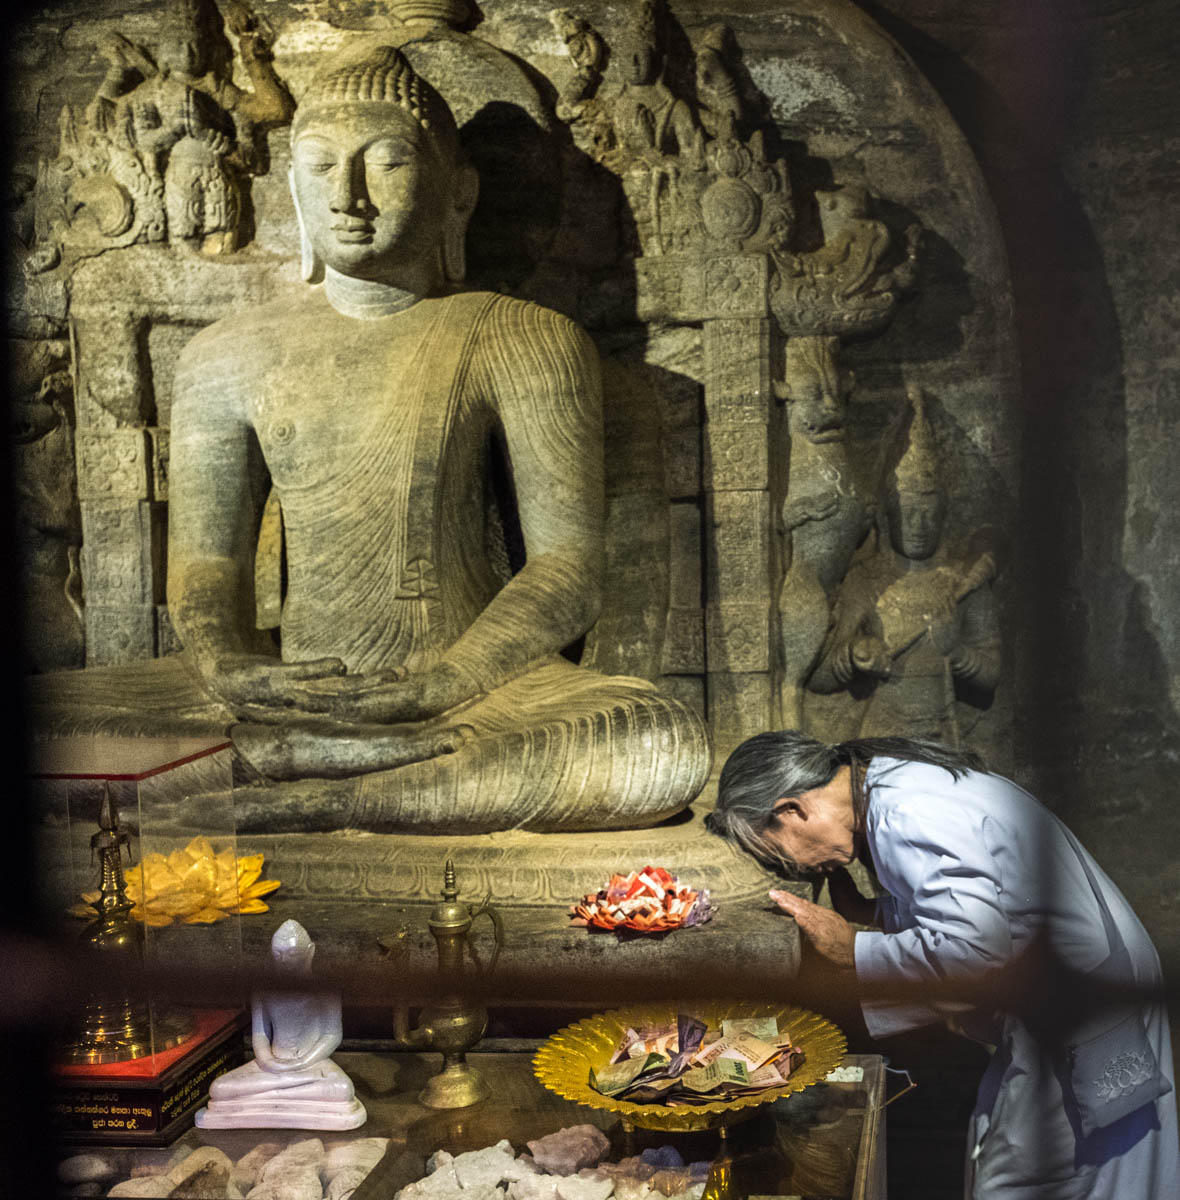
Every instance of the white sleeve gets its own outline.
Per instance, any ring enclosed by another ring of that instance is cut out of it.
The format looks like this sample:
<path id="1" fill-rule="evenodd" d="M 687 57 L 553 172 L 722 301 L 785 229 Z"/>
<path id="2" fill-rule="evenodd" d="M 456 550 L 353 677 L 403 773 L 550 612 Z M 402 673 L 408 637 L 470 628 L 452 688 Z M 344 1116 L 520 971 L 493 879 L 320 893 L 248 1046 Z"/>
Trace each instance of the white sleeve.
<path id="1" fill-rule="evenodd" d="M 899 807 L 883 815 L 877 824 L 874 852 L 884 886 L 896 897 L 906 897 L 914 925 L 893 933 L 861 932 L 855 936 L 854 952 L 857 977 L 860 984 L 908 986 L 981 979 L 985 973 L 1006 963 L 1013 953 L 1010 921 L 1002 906 L 1003 886 L 999 868 L 988 849 L 980 820 L 956 808 L 947 796 L 909 792 Z M 885 1036 L 928 1025 L 963 1007 L 958 1003 L 911 1000 L 888 1001 L 868 998 L 861 1003 L 870 1035 Z"/>

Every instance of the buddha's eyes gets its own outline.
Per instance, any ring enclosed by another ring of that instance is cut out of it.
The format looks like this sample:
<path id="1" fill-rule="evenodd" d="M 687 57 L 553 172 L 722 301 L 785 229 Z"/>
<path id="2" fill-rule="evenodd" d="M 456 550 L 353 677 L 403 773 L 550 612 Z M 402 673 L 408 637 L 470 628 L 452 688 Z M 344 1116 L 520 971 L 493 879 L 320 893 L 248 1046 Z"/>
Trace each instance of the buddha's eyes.
<path id="1" fill-rule="evenodd" d="M 336 157 L 329 148 L 313 144 L 306 144 L 298 148 L 298 160 L 303 169 L 311 174 L 318 175 L 326 174 L 336 166 Z"/>
<path id="2" fill-rule="evenodd" d="M 367 168 L 382 172 L 392 172 L 407 164 L 407 155 L 391 145 L 379 144 L 369 148 L 365 155 L 365 164 Z"/>

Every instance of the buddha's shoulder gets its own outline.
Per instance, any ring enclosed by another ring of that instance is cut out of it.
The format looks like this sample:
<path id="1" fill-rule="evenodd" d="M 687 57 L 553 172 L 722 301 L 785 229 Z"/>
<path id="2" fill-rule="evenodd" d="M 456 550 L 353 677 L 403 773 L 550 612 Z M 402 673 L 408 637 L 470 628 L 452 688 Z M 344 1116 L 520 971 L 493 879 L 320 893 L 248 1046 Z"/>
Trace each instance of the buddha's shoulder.
<path id="1" fill-rule="evenodd" d="M 534 302 L 490 292 L 471 292 L 455 297 L 459 302 L 483 311 L 483 319 L 479 323 L 478 341 L 486 348 L 492 347 L 511 358 L 513 350 L 546 349 L 551 353 L 556 350 L 567 352 L 590 344 L 588 336 L 576 322 L 562 313 Z"/>
<path id="2" fill-rule="evenodd" d="M 308 288 L 304 294 L 291 295 L 227 315 L 205 327 L 188 342 L 183 352 L 183 359 L 193 365 L 220 360 L 240 360 L 247 353 L 255 363 L 294 338 L 298 340 L 302 331 L 320 326 L 326 305 L 320 289 Z"/>
<path id="3" fill-rule="evenodd" d="M 486 307 L 490 315 L 495 321 L 527 327 L 548 329 L 565 328 L 576 331 L 581 329 L 572 319 L 557 311 L 530 300 L 520 299 L 499 293 L 483 292 L 460 293 L 456 298 L 466 303 Z"/>

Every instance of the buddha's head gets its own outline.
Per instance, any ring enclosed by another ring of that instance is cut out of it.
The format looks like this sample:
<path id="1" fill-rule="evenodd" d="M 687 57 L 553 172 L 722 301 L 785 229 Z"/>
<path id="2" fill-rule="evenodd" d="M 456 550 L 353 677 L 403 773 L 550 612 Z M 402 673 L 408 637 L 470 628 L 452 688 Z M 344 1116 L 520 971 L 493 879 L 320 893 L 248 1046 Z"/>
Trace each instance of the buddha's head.
<path id="1" fill-rule="evenodd" d="M 394 47 L 379 46 L 359 60 L 328 68 L 313 80 L 293 119 L 291 184 L 302 231 L 305 278 L 317 282 L 326 266 L 342 275 L 415 289 L 424 276 L 431 291 L 465 274 L 464 237 L 478 191 L 478 177 L 462 155 L 454 118 L 445 102 Z"/>
<path id="2" fill-rule="evenodd" d="M 887 498 L 887 510 L 891 544 L 897 553 L 913 561 L 923 561 L 933 556 L 941 543 L 946 513 L 946 494 L 941 482 L 932 431 L 925 414 L 923 397 L 920 389 L 911 388 L 909 394 L 912 413 L 908 433 L 908 444 L 895 469 L 893 483 Z"/>
<path id="3" fill-rule="evenodd" d="M 271 945 L 272 953 L 276 966 L 287 970 L 309 972 L 315 950 L 315 946 L 306 930 L 296 920 L 290 919 L 281 924 L 272 937 Z"/>

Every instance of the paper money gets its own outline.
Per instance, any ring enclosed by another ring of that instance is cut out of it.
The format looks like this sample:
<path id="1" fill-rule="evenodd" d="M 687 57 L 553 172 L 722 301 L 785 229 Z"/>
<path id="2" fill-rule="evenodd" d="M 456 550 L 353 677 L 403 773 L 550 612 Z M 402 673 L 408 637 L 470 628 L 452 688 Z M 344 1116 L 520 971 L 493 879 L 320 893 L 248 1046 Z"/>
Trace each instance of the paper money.
<path id="1" fill-rule="evenodd" d="M 777 1045 L 764 1041 L 752 1034 L 744 1031 L 740 1031 L 731 1035 L 723 1037 L 710 1045 L 702 1047 L 693 1059 L 694 1064 L 700 1066 L 708 1065 L 721 1059 L 742 1061 L 749 1070 L 753 1071 L 780 1053 L 780 1049 Z"/>
<path id="2" fill-rule="evenodd" d="M 728 1037 L 744 1032 L 752 1035 L 766 1042 L 777 1043 L 779 1036 L 778 1022 L 776 1017 L 771 1017 L 736 1019 L 727 1019 L 722 1021 L 721 1032 L 723 1036 Z"/>
<path id="3" fill-rule="evenodd" d="M 669 1057 L 677 1053 L 679 1046 L 677 1025 L 670 1024 L 661 1026 L 646 1026 L 627 1032 L 635 1035 L 626 1050 L 627 1057 L 634 1058 L 653 1053 L 663 1054 Z"/>
<path id="4" fill-rule="evenodd" d="M 700 1093 L 713 1091 L 728 1085 L 744 1087 L 750 1084 L 750 1073 L 745 1063 L 734 1059 L 722 1058 L 706 1066 L 695 1067 L 685 1072 L 679 1079 L 679 1083 L 689 1090 Z"/>
<path id="5" fill-rule="evenodd" d="M 613 1096 L 624 1091 L 646 1072 L 666 1066 L 670 1060 L 665 1055 L 649 1054 L 639 1058 L 632 1058 L 620 1063 L 609 1065 L 597 1071 L 592 1069 L 590 1073 L 590 1086 L 604 1095 Z"/>
<path id="6" fill-rule="evenodd" d="M 703 1020 L 680 1012 L 675 1026 L 668 1024 L 626 1028 L 608 1065 L 590 1072 L 590 1084 L 602 1094 L 634 1103 L 703 1104 L 723 1097 L 748 1095 L 785 1085 L 792 1071 L 803 1061 L 802 1051 L 790 1045 L 789 1033 L 779 1033 L 775 1018 L 725 1020 L 722 1031 L 710 1031 Z"/>

